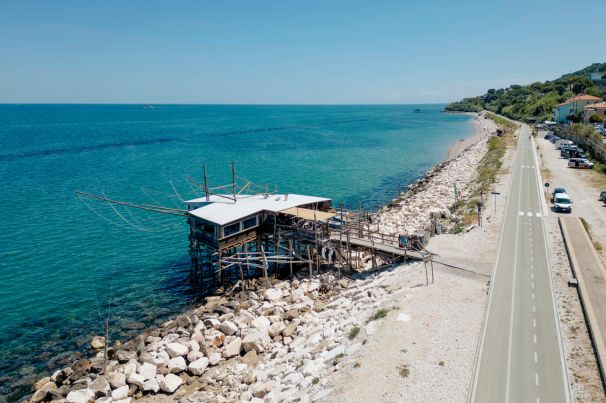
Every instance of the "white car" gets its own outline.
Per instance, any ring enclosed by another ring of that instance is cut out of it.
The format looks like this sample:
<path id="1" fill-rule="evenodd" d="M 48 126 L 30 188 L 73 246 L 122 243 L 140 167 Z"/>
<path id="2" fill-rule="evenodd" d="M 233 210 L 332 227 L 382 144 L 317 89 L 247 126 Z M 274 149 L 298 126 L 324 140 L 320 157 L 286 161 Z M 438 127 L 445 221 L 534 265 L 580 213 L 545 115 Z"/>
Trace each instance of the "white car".
<path id="1" fill-rule="evenodd" d="M 557 212 L 566 212 L 570 213 L 572 208 L 572 203 L 573 203 L 569 195 L 565 193 L 557 193 L 554 197 L 553 202 L 554 210 Z"/>

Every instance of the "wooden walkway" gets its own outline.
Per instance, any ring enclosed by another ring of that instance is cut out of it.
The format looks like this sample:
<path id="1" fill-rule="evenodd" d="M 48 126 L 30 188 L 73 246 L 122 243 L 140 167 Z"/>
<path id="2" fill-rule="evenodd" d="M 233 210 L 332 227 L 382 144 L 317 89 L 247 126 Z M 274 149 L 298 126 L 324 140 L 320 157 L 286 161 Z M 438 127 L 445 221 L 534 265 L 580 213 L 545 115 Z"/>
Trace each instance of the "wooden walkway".
<path id="1" fill-rule="evenodd" d="M 369 249 L 374 249 L 378 251 L 396 256 L 422 260 L 426 257 L 429 257 L 429 254 L 424 254 L 420 252 L 408 250 L 404 249 L 392 244 L 378 242 L 374 242 L 368 239 L 355 237 L 349 237 L 349 243 L 352 245 Z M 331 241 L 336 241 L 345 244 L 347 240 L 346 236 L 341 236 L 338 234 L 334 234 L 330 236 Z"/>

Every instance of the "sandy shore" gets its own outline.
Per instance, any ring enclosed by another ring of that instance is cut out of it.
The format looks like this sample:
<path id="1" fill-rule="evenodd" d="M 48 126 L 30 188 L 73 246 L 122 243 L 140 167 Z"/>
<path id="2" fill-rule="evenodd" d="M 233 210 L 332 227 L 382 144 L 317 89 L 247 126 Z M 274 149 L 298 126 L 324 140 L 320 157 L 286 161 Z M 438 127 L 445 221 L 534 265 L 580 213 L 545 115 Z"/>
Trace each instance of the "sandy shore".
<path id="1" fill-rule="evenodd" d="M 93 359 L 81 360 L 36 383 L 32 401 L 82 402 L 179 401 L 185 402 L 206 401 L 211 402 L 244 401 L 258 402 L 303 401 L 465 401 L 486 298 L 489 268 L 496 245 L 498 221 L 504 202 L 499 201 L 496 217 L 487 215 L 485 226 L 472 228 L 462 235 L 443 235 L 433 238 L 429 245 L 437 260 L 448 265 L 434 264 L 434 284 L 425 285 L 426 271 L 422 263 L 400 265 L 373 272 L 366 271 L 343 279 L 330 272 L 308 280 L 301 273 L 289 281 L 262 279 L 250 281 L 227 297 L 210 297 L 205 304 L 155 329 L 148 329 L 132 341 L 111 349 L 106 375 L 101 375 L 104 355 L 100 350 Z M 487 133 L 494 129 L 493 123 L 480 116 L 473 119 L 478 131 L 463 149 L 452 148 L 452 158 L 437 167 L 399 199 L 378 213 L 378 225 L 383 229 L 399 232 L 426 226 L 435 211 L 442 213 L 453 202 L 452 186 L 455 182 L 464 198 L 470 190 L 476 167 L 486 151 Z M 459 218 L 445 211 L 442 219 L 454 222 Z"/>

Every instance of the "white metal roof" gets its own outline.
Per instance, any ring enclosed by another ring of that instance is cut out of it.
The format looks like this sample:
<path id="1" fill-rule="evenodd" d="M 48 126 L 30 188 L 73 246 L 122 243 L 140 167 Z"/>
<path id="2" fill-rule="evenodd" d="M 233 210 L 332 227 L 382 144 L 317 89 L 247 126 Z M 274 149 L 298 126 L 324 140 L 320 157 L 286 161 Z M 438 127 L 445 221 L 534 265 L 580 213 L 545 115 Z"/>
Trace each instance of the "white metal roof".
<path id="1" fill-rule="evenodd" d="M 237 197 L 237 202 L 215 195 L 210 195 L 210 200 L 208 203 L 205 197 L 184 201 L 191 209 L 188 214 L 190 214 L 221 226 L 244 218 L 251 215 L 265 211 L 276 213 L 289 208 L 332 200 L 331 199 L 319 197 L 294 194 L 289 194 L 271 195 L 266 199 L 263 194 L 257 194 L 255 195 L 242 195 Z"/>

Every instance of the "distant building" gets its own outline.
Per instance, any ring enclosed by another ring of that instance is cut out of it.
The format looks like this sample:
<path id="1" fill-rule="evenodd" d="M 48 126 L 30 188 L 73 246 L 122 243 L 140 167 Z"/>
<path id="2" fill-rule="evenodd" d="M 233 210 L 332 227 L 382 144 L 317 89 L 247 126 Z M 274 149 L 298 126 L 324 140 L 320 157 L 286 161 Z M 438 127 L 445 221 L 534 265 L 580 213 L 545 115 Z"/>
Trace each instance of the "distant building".
<path id="1" fill-rule="evenodd" d="M 585 106 L 584 109 L 584 119 L 585 123 L 590 123 L 590 119 L 592 115 L 597 115 L 601 117 L 603 121 L 606 121 L 606 102 L 600 102 L 602 103 L 597 103 Z"/>
<path id="2" fill-rule="evenodd" d="M 589 95 L 579 94 L 556 106 L 554 110 L 554 120 L 557 122 L 564 123 L 568 121 L 567 117 L 571 115 L 576 115 L 580 113 L 584 113 L 587 105 L 595 104 L 603 101 L 601 98 Z"/>

